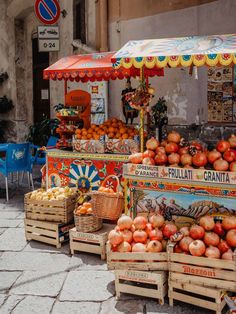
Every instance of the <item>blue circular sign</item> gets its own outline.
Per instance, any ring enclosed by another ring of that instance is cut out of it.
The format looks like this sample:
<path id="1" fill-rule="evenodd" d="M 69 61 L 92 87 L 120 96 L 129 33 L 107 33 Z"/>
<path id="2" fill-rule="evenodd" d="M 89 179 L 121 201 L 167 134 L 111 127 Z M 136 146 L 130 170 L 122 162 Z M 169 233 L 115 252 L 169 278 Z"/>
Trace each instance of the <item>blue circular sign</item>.
<path id="1" fill-rule="evenodd" d="M 45 24 L 54 24 L 56 23 L 60 16 L 60 6 L 58 2 L 58 0 L 36 0 L 35 5 L 35 12 L 40 21 Z"/>

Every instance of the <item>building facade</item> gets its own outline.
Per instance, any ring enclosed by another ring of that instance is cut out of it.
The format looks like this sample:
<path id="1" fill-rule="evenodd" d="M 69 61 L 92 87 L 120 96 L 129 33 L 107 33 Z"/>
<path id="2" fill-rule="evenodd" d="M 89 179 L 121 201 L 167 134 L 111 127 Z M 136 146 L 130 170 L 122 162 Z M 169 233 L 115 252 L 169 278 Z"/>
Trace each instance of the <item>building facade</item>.
<path id="1" fill-rule="evenodd" d="M 36 17 L 34 11 L 34 0 L 0 0 L 0 8 L 2 14 L 0 18 L 0 74 L 7 72 L 9 78 L 0 83 L 0 97 L 5 95 L 13 101 L 14 108 L 6 114 L 0 114 L 0 119 L 8 122 L 5 133 L 8 140 L 23 141 L 28 133 L 28 126 L 40 120 L 43 114 L 53 117 L 54 111 L 53 106 L 64 101 L 64 90 L 62 82 L 42 80 L 42 70 L 60 58 L 76 53 L 86 53 L 96 51 L 115 51 L 119 49 L 129 40 L 160 38 L 199 35 L 235 33 L 236 0 L 174 0 L 170 1 L 152 0 L 60 0 L 61 14 L 58 22 L 60 34 L 60 52 L 39 53 L 37 45 L 37 27 L 41 24 Z M 155 102 L 161 96 L 166 97 L 170 124 L 185 124 L 207 122 L 207 70 L 203 68 L 198 71 L 198 80 L 189 75 L 188 69 L 165 69 L 165 76 L 160 78 L 152 78 L 150 81 L 156 90 Z M 109 115 L 123 118 L 120 103 L 120 95 L 125 83 L 121 81 L 109 82 Z M 48 97 L 42 97 L 42 90 L 48 90 Z M 70 89 L 78 87 L 74 84 L 69 84 Z M 133 80 L 133 85 L 137 85 L 137 81 Z M 80 85 L 83 90 L 87 86 Z"/>

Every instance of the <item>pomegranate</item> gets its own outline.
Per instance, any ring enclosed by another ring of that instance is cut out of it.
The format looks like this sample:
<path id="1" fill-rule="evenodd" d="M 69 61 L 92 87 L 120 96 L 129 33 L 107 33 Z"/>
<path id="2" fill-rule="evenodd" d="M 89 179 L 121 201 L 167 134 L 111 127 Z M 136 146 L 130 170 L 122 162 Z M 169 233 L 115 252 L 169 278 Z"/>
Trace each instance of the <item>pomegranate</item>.
<path id="1" fill-rule="evenodd" d="M 129 156 L 129 161 L 134 164 L 138 164 L 142 163 L 143 157 L 143 153 L 136 153 Z"/>
<path id="2" fill-rule="evenodd" d="M 182 251 L 189 252 L 189 245 L 194 241 L 191 237 L 187 236 L 185 236 L 179 243 L 179 245 Z"/>
<path id="3" fill-rule="evenodd" d="M 193 141 L 189 144 L 194 147 L 199 151 L 202 151 L 203 149 L 202 145 L 198 142 L 197 141 Z"/>
<path id="4" fill-rule="evenodd" d="M 155 241 L 150 241 L 147 246 L 147 252 L 153 252 L 151 253 L 157 252 L 161 252 L 162 250 L 162 245 L 160 241 L 154 240 Z"/>
<path id="5" fill-rule="evenodd" d="M 230 148 L 230 144 L 229 142 L 224 140 L 221 140 L 217 143 L 216 148 L 219 152 L 223 153 L 228 149 Z"/>
<path id="6" fill-rule="evenodd" d="M 177 144 L 173 142 L 170 142 L 166 144 L 165 149 L 166 153 L 168 154 L 172 153 L 176 153 L 177 152 L 179 147 L 178 146 Z"/>
<path id="7" fill-rule="evenodd" d="M 231 148 L 236 148 L 236 135 L 232 134 L 230 138 L 228 140 L 229 143 Z"/>
<path id="8" fill-rule="evenodd" d="M 153 137 L 151 138 L 146 142 L 146 146 L 147 150 L 150 150 L 155 151 L 159 145 L 159 142 Z"/>
<path id="9" fill-rule="evenodd" d="M 158 153 L 155 157 L 155 161 L 156 165 L 165 165 L 167 163 L 168 159 L 166 154 L 164 153 Z"/>
<path id="10" fill-rule="evenodd" d="M 171 235 L 170 240 L 172 242 L 178 242 L 183 239 L 184 235 L 180 232 L 178 231 L 173 235 Z"/>
<path id="11" fill-rule="evenodd" d="M 215 225 L 214 229 L 213 230 L 215 233 L 222 237 L 223 235 L 224 237 L 225 231 L 223 229 L 222 224 L 220 222 L 216 222 Z"/>
<path id="12" fill-rule="evenodd" d="M 179 245 L 177 243 L 174 248 L 174 253 L 183 253 L 183 251 Z"/>
<path id="13" fill-rule="evenodd" d="M 155 153 L 157 154 L 161 153 L 166 154 L 165 149 L 164 147 L 160 146 L 156 149 Z"/>
<path id="14" fill-rule="evenodd" d="M 123 242 L 120 244 L 119 245 L 117 248 L 118 252 L 131 252 L 131 246 L 129 242 L 123 241 L 125 242 Z"/>
<path id="15" fill-rule="evenodd" d="M 181 228 L 180 229 L 179 231 L 185 236 L 188 236 L 189 234 L 189 227 L 186 226 Z"/>
<path id="16" fill-rule="evenodd" d="M 133 223 L 132 219 L 128 216 L 123 214 L 119 219 L 118 218 L 117 224 L 120 230 L 130 229 Z"/>
<path id="17" fill-rule="evenodd" d="M 227 242 L 230 246 L 235 248 L 236 246 L 236 229 L 232 229 L 228 231 L 226 235 L 226 240 Z"/>
<path id="18" fill-rule="evenodd" d="M 203 238 L 204 243 L 208 246 L 216 246 L 220 243 L 220 239 L 218 235 L 216 233 L 212 232 L 206 232 L 204 236 L 204 240 Z"/>
<path id="19" fill-rule="evenodd" d="M 181 155 L 185 154 L 188 154 L 189 152 L 189 147 L 188 146 L 186 147 L 181 147 L 178 151 L 179 155 L 183 156 Z"/>
<path id="20" fill-rule="evenodd" d="M 135 242 L 144 243 L 146 243 L 147 237 L 147 233 L 143 230 L 136 230 L 133 234 L 133 238 Z"/>
<path id="21" fill-rule="evenodd" d="M 173 142 L 178 144 L 180 142 L 181 138 L 181 137 L 179 133 L 175 131 L 171 131 L 168 135 L 167 139 L 169 143 L 170 142 Z"/>
<path id="22" fill-rule="evenodd" d="M 149 165 L 155 165 L 155 160 L 154 159 L 149 157 L 145 157 L 142 162 L 142 164 Z"/>
<path id="23" fill-rule="evenodd" d="M 145 229 L 146 225 L 148 222 L 146 218 L 142 216 L 138 216 L 134 219 L 133 223 L 135 227 L 135 230 L 141 229 L 141 230 Z"/>
<path id="24" fill-rule="evenodd" d="M 207 158 L 206 153 L 202 152 L 198 152 L 193 156 L 192 161 L 193 165 L 194 165 L 198 167 L 204 167 L 207 163 Z"/>
<path id="25" fill-rule="evenodd" d="M 135 231 L 135 227 L 133 223 L 130 229 L 131 232 L 133 233 Z"/>
<path id="26" fill-rule="evenodd" d="M 233 260 L 233 253 L 231 249 L 229 249 L 229 250 L 223 253 L 221 257 L 221 259 L 226 260 Z"/>
<path id="27" fill-rule="evenodd" d="M 111 230 L 108 236 L 108 239 L 110 243 L 112 246 L 116 246 L 120 244 L 122 241 L 123 243 L 124 238 L 123 240 L 123 234 L 122 236 L 121 232 L 115 230 Z"/>
<path id="28" fill-rule="evenodd" d="M 164 147 L 166 146 L 168 142 L 166 141 L 168 140 L 165 140 L 161 141 L 161 146 Z"/>
<path id="29" fill-rule="evenodd" d="M 232 161 L 234 162 L 231 162 L 230 167 L 230 171 L 235 172 L 236 172 L 236 161 Z"/>
<path id="30" fill-rule="evenodd" d="M 190 154 L 186 153 L 187 154 L 182 154 L 180 160 L 182 165 L 184 166 L 188 165 L 192 165 L 192 156 Z"/>
<path id="31" fill-rule="evenodd" d="M 132 247 L 132 252 L 139 253 L 139 252 L 141 253 L 146 252 L 146 245 L 145 245 L 141 243 L 135 243 Z"/>
<path id="32" fill-rule="evenodd" d="M 189 248 L 189 252 L 190 250 L 191 255 L 196 256 L 200 256 L 204 255 L 206 248 L 204 242 L 201 240 L 194 240 L 194 241 L 190 243 Z"/>
<path id="33" fill-rule="evenodd" d="M 177 232 L 177 228 L 174 224 L 168 223 L 169 224 L 165 224 L 162 230 L 164 237 L 169 238 L 171 238 L 169 237 Z"/>
<path id="34" fill-rule="evenodd" d="M 167 245 L 167 240 L 164 239 L 160 242 L 162 243 L 163 251 L 166 251 Z"/>
<path id="35" fill-rule="evenodd" d="M 215 149 L 214 150 L 209 152 L 207 156 L 208 160 L 208 162 L 212 164 L 218 159 L 222 157 L 221 153 Z"/>
<path id="36" fill-rule="evenodd" d="M 218 247 L 221 253 L 223 253 L 227 252 L 230 248 L 230 247 L 226 241 L 225 240 L 221 240 L 219 244 L 218 243 Z"/>
<path id="37" fill-rule="evenodd" d="M 190 228 L 189 235 L 190 237 L 194 239 L 194 240 L 201 239 L 204 237 L 205 233 L 205 232 L 204 228 L 198 225 L 194 225 Z"/>
<path id="38" fill-rule="evenodd" d="M 180 161 L 180 155 L 177 153 L 171 153 L 168 157 L 168 161 L 170 165 L 178 165 Z"/>
<path id="39" fill-rule="evenodd" d="M 151 240 L 156 240 L 161 241 L 163 239 L 163 235 L 162 231 L 157 228 L 153 229 L 151 232 L 150 230 L 149 237 Z"/>
<path id="40" fill-rule="evenodd" d="M 205 252 L 205 256 L 209 258 L 212 258 L 219 259 L 221 254 L 220 255 L 220 251 L 217 247 L 213 246 L 211 246 L 207 248 Z"/>
<path id="41" fill-rule="evenodd" d="M 225 160 L 230 163 L 236 160 L 236 150 L 232 149 L 228 149 L 224 152 L 223 156 L 224 160 Z"/>
<path id="42" fill-rule="evenodd" d="M 155 157 L 155 152 L 151 150 L 147 150 L 143 153 L 143 157 L 146 158 L 146 157 L 153 158 Z"/>
<path id="43" fill-rule="evenodd" d="M 129 230 L 126 229 L 126 230 L 121 231 L 121 233 L 123 236 L 124 241 L 125 241 L 129 243 L 131 243 L 133 239 L 133 233 Z"/>
<path id="44" fill-rule="evenodd" d="M 225 230 L 236 229 L 236 215 L 231 215 L 233 216 L 228 216 L 224 218 L 222 222 L 222 226 Z"/>
<path id="45" fill-rule="evenodd" d="M 185 165 L 184 168 L 193 169 L 195 169 L 193 167 L 189 165 Z"/>
<path id="46" fill-rule="evenodd" d="M 227 171 L 229 167 L 229 163 L 225 160 L 221 158 L 219 159 L 218 159 L 214 162 L 213 167 L 216 171 Z"/>
<path id="47" fill-rule="evenodd" d="M 200 218 L 199 222 L 200 226 L 202 226 L 206 231 L 210 231 L 213 230 L 215 225 L 214 218 L 210 216 L 204 216 Z"/>
<path id="48" fill-rule="evenodd" d="M 149 221 L 154 229 L 155 228 L 157 227 L 158 228 L 162 227 L 165 221 L 163 216 L 159 214 L 156 214 L 152 215 L 149 219 Z"/>
<path id="49" fill-rule="evenodd" d="M 145 231 L 149 237 L 149 234 L 152 230 L 153 229 L 151 223 L 147 223 L 145 229 Z"/>

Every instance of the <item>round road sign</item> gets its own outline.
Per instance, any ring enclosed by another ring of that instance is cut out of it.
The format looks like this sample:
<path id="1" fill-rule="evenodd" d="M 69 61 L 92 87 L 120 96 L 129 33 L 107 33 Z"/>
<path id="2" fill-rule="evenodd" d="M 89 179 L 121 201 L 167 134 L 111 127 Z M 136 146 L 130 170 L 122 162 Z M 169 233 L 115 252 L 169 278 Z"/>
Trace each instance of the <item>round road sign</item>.
<path id="1" fill-rule="evenodd" d="M 58 2 L 58 0 L 36 0 L 35 3 L 35 11 L 36 15 L 41 22 L 48 25 L 56 23 L 60 16 L 60 6 Z"/>

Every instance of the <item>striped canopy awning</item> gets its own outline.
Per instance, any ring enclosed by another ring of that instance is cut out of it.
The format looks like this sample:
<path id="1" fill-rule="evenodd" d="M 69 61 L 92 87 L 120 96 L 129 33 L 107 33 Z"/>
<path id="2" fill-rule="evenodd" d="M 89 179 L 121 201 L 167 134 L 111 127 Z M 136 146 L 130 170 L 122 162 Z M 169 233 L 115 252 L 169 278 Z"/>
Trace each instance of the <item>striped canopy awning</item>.
<path id="1" fill-rule="evenodd" d="M 140 75 L 140 70 L 133 67 L 127 68 L 119 67 L 119 69 L 115 69 L 112 65 L 111 58 L 114 54 L 114 52 L 104 52 L 102 53 L 98 53 L 78 55 L 74 55 L 67 57 L 61 59 L 44 70 L 43 75 L 44 79 L 62 80 L 79 81 L 85 82 L 90 81 L 98 81 L 114 79 L 123 79 L 129 77 L 135 77 Z M 150 69 L 145 69 L 145 76 L 163 76 L 164 74 L 163 69 L 157 68 Z"/>
<path id="2" fill-rule="evenodd" d="M 178 67 L 176 66 L 187 67 L 192 65 L 199 66 L 204 66 L 202 65 L 213 66 L 220 65 L 227 66 L 232 64 L 236 64 L 236 34 L 229 35 L 196 36 L 164 39 L 156 39 L 144 40 L 130 41 L 126 44 L 117 52 L 111 58 L 114 68 L 118 69 L 122 67 L 126 69 L 134 68 L 140 68 L 144 67 L 148 69 L 169 67 Z"/>

